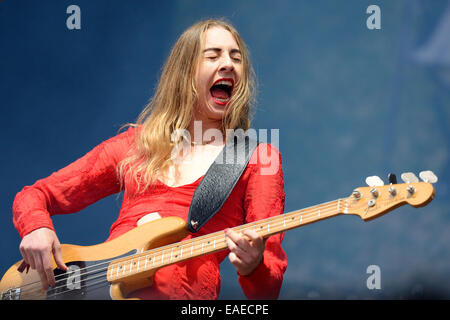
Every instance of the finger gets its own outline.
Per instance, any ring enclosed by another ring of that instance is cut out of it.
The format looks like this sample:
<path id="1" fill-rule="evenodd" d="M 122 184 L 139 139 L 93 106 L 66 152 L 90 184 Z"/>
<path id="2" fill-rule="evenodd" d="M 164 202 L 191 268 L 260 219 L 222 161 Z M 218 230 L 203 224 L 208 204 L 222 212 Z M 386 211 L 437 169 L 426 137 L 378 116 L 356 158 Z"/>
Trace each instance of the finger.
<path id="1" fill-rule="evenodd" d="M 54 258 L 57 265 L 61 270 L 67 271 L 68 269 L 68 268 L 64 262 L 62 255 L 61 247 L 59 241 L 57 241 L 54 245 L 53 251 Z"/>
<path id="2" fill-rule="evenodd" d="M 243 262 L 234 252 L 230 252 L 230 253 L 228 256 L 229 259 L 231 264 L 236 268 L 237 272 L 241 275 L 247 275 L 251 272 L 248 267 L 248 265 Z"/>
<path id="3" fill-rule="evenodd" d="M 228 229 L 225 231 L 228 238 L 229 236 L 237 246 L 243 250 L 246 251 L 250 250 L 250 245 L 247 239 L 241 234 L 234 231 L 230 229 Z"/>
<path id="4" fill-rule="evenodd" d="M 42 288 L 44 291 L 48 289 L 48 284 L 47 277 L 43 269 L 42 259 L 40 255 L 40 254 L 38 255 L 34 255 L 34 259 L 36 263 L 36 270 L 38 273 L 41 281 L 42 287 Z"/>
<path id="5" fill-rule="evenodd" d="M 42 258 L 42 264 L 43 270 L 45 274 L 47 281 L 47 282 L 50 286 L 54 286 L 55 284 L 55 280 L 52 265 L 51 257 L 50 252 L 46 251 L 44 251 L 41 256 Z"/>
<path id="6" fill-rule="evenodd" d="M 255 241 L 259 239 L 263 240 L 262 239 L 262 238 L 255 230 L 249 229 L 247 230 L 245 230 L 244 233 L 246 235 L 251 239 L 249 240 Z"/>
<path id="7" fill-rule="evenodd" d="M 265 247 L 265 239 L 262 238 L 256 231 L 252 230 L 247 230 L 243 233 L 248 236 L 250 240 L 250 244 L 253 248 L 254 247 L 260 251 L 263 251 Z"/>
<path id="8" fill-rule="evenodd" d="M 26 257 L 25 259 L 29 265 L 30 265 L 32 269 L 36 270 L 36 264 L 33 252 L 31 251 L 25 251 L 24 249 Z"/>
<path id="9" fill-rule="evenodd" d="M 238 270 L 238 271 L 244 268 L 244 264 L 242 260 L 233 252 L 230 252 L 230 254 L 228 256 L 229 259 L 231 264 L 235 266 Z"/>
<path id="10" fill-rule="evenodd" d="M 248 253 L 243 250 L 234 242 L 229 238 L 227 237 L 226 239 L 228 248 L 229 248 L 231 252 L 241 260 L 243 260 L 247 262 L 250 259 L 246 258 L 248 257 Z"/>
<path id="11" fill-rule="evenodd" d="M 29 258 L 25 249 L 21 247 L 19 247 L 21 254 L 23 258 L 24 263 L 26 263 L 26 264 L 31 266 L 34 269 L 31 265 L 30 261 L 31 259 Z"/>
<path id="12" fill-rule="evenodd" d="M 228 248 L 230 251 L 234 251 L 238 246 L 237 245 L 231 238 L 231 237 L 226 236 L 225 238 Z"/>

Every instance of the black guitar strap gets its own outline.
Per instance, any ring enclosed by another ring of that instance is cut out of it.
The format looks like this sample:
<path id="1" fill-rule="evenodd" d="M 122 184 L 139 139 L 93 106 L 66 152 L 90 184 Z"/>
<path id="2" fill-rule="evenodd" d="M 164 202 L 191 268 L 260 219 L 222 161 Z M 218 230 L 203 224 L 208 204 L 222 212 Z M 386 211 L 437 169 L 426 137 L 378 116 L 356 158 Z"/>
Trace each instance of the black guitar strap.
<path id="1" fill-rule="evenodd" d="M 222 150 L 208 170 L 196 189 L 188 212 L 187 226 L 190 232 L 196 232 L 215 214 L 219 211 L 232 191 L 247 165 L 255 149 L 259 142 L 238 131 L 236 132 L 233 139 L 229 139 Z"/>

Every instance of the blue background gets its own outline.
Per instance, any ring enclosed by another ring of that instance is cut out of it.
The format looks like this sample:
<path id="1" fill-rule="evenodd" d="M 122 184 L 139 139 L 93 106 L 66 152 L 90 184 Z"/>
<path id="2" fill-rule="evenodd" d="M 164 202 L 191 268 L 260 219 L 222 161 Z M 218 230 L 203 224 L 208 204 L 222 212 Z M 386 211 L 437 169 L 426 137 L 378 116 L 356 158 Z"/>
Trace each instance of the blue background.
<path id="1" fill-rule="evenodd" d="M 424 208 L 416 209 L 406 206 L 371 222 L 364 222 L 356 216 L 337 217 L 287 232 L 283 245 L 288 257 L 288 267 L 280 295 L 280 299 L 367 299 L 450 298 L 449 140 L 450 92 L 450 1 L 363 1 L 188 1 L 22 1 L 2 0 L 0 4 L 0 106 L 1 110 L 0 207 L 0 274 L 21 257 L 18 248 L 20 239 L 12 223 L 11 208 L 16 192 L 80 157 L 100 142 L 114 135 L 122 124 L 134 121 L 153 93 L 161 67 L 173 44 L 182 31 L 198 20 L 211 17 L 225 17 L 234 24 L 248 44 L 259 84 L 258 105 L 252 128 L 279 129 L 286 193 L 286 212 L 347 196 L 370 175 L 378 175 L 386 181 L 388 173 L 432 171 L 439 177 L 434 201 Z M 120 209 L 120 199 L 112 195 L 76 214 L 53 217 L 60 242 L 90 245 L 104 241 Z M 233 266 L 226 260 L 222 266 L 223 283 L 220 299 L 244 299 Z M 381 30 L 368 30 L 366 8 L 373 3 L 381 7 Z M 71 3 L 81 7 L 81 30 L 68 30 L 66 9 Z M 375 264 L 381 269 L 381 290 L 368 290 L 366 268 Z"/>

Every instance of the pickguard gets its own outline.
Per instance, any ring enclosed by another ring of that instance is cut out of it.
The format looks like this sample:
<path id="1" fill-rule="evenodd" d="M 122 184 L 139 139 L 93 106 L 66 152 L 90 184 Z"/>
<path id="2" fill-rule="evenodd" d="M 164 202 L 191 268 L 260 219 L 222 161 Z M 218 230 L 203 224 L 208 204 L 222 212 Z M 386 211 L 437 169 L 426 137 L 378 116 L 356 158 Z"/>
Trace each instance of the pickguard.
<path id="1" fill-rule="evenodd" d="M 48 289 L 46 295 L 46 300 L 111 300 L 110 289 L 111 284 L 107 280 L 107 269 L 110 262 L 117 259 L 136 254 L 138 250 L 133 250 L 125 254 L 108 259 L 93 261 L 74 261 L 66 263 L 69 269 L 66 272 L 59 269 L 54 269 L 54 273 L 56 281 L 56 285 Z"/>

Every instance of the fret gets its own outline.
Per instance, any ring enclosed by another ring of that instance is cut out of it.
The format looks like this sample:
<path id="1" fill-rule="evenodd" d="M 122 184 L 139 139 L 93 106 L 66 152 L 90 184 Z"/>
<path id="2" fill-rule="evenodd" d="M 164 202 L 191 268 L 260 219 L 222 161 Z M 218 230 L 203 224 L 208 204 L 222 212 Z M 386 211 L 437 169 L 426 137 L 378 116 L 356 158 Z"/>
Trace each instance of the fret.
<path id="1" fill-rule="evenodd" d="M 280 231 L 284 229 L 282 227 L 278 226 L 280 221 L 281 221 L 281 217 L 276 217 L 273 219 L 275 223 L 273 227 L 273 230 L 274 228 L 276 233 L 276 230 Z M 281 228 L 281 230 L 279 229 Z"/>
<path id="2" fill-rule="evenodd" d="M 147 270 L 174 263 L 215 251 L 226 249 L 227 245 L 226 234 L 222 231 L 192 239 L 153 249 L 148 251 L 140 250 L 139 254 L 131 256 L 127 258 L 123 258 L 115 262 L 110 262 L 109 277 L 114 280 L 129 276 L 129 275 L 141 273 Z M 334 201 L 323 204 L 312 206 L 308 208 L 257 221 L 232 228 L 235 232 L 243 232 L 246 230 L 253 230 L 263 237 L 271 234 L 296 227 L 333 216 L 340 213 L 341 208 L 346 214 L 349 204 L 345 199 L 339 199 Z M 303 221 L 304 214 L 306 220 Z M 141 258 L 146 260 L 141 262 Z M 156 261 L 160 257 L 160 262 Z M 169 248 L 170 250 L 170 259 L 169 256 Z M 345 201 L 341 204 L 341 200 Z"/>
<path id="3" fill-rule="evenodd" d="M 129 274 L 130 272 L 130 271 L 126 271 L 127 265 L 128 267 L 128 264 L 131 271 L 131 263 L 129 264 L 129 261 L 125 261 L 125 265 L 124 268 L 125 274 Z"/>
<path id="4" fill-rule="evenodd" d="M 166 246 L 148 251 L 141 250 L 141 254 L 122 259 L 110 265 L 109 276 L 112 279 L 119 279 L 133 274 L 137 274 L 153 268 L 174 263 L 215 251 L 227 248 L 226 236 L 222 231 Z M 329 203 L 313 206 L 309 208 L 257 221 L 232 228 L 235 232 L 243 232 L 246 230 L 252 230 L 263 236 L 269 235 L 278 232 L 329 217 L 340 212 L 341 208 L 347 212 L 348 203 L 344 202 L 342 208 L 340 199 Z M 306 213 L 305 220 L 303 222 L 303 217 Z M 141 258 L 146 260 L 141 262 Z M 169 248 L 170 250 L 170 259 L 169 256 Z M 157 261 L 159 256 L 160 262 Z"/>
<path id="5" fill-rule="evenodd" d="M 182 257 L 178 258 L 179 253 L 176 253 L 175 256 L 176 259 L 182 259 L 180 258 Z M 178 245 L 176 248 L 181 250 L 180 246 Z"/>
<path id="6" fill-rule="evenodd" d="M 177 260 L 175 259 L 180 259 L 178 258 L 179 252 L 178 254 L 176 250 L 175 252 L 174 258 L 175 260 L 174 261 L 175 261 Z M 179 249 L 179 245 L 178 245 L 174 248 L 178 250 Z"/>

